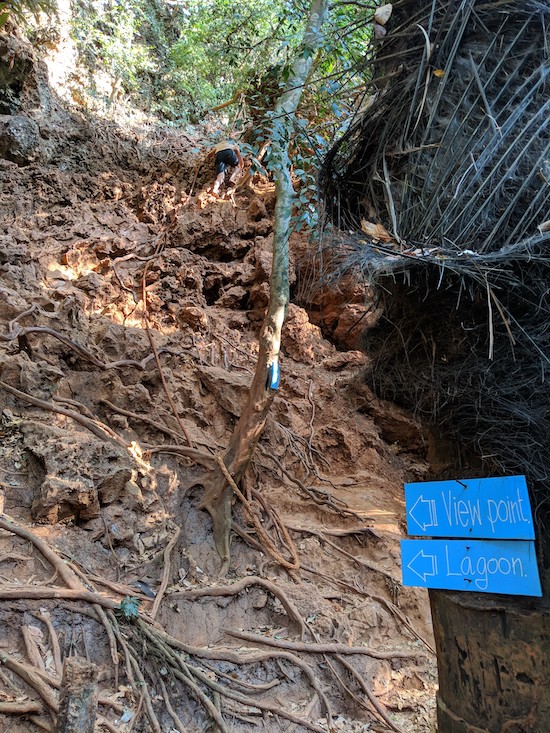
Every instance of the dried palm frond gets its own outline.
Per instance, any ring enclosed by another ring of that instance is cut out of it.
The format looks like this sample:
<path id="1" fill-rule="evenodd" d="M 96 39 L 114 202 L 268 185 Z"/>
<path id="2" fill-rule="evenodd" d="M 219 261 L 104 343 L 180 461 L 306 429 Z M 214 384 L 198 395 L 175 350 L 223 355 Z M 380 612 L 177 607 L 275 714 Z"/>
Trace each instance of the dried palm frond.
<path id="1" fill-rule="evenodd" d="M 321 176 L 325 207 L 334 229 L 325 242 L 336 265 L 325 277 L 338 278 L 351 270 L 377 286 L 383 314 L 378 324 L 364 335 L 372 363 L 368 378 L 379 394 L 406 406 L 481 457 L 487 471 L 526 473 L 539 496 L 550 501 L 550 470 L 544 448 L 550 444 L 550 124 L 550 5 L 532 0 L 437 0 L 427 3 L 404 0 L 397 4 L 385 38 L 372 59 L 371 105 L 355 119 L 327 158 Z M 372 236 L 381 229 L 389 232 L 389 239 Z"/>

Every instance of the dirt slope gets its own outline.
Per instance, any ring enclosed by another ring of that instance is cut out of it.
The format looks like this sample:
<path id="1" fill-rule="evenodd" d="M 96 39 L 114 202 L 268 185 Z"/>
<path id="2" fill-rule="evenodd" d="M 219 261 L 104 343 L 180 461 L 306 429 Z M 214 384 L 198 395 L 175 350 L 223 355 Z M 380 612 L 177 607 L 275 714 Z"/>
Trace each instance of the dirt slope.
<path id="1" fill-rule="evenodd" d="M 162 594 L 156 625 L 196 651 L 189 656 L 213 680 L 327 730 L 400 730 L 426 733 L 433 729 L 435 669 L 430 643 L 429 612 L 425 595 L 399 585 L 399 540 L 404 534 L 403 482 L 425 475 L 425 440 L 418 425 L 394 407 L 377 401 L 360 379 L 366 355 L 352 347 L 360 297 L 311 291 L 311 312 L 292 303 L 284 331 L 281 386 L 248 482 L 250 513 L 235 503 L 236 528 L 228 577 L 220 580 L 208 515 L 198 509 L 207 461 L 185 456 L 186 433 L 196 451 L 213 457 L 226 445 L 240 411 L 255 364 L 258 331 L 267 299 L 271 251 L 273 192 L 265 180 L 240 189 L 232 201 L 214 201 L 201 193 L 210 175 L 184 133 L 146 129 L 127 131 L 66 109 L 45 84 L 35 58 L 12 39 L 6 39 L 2 58 L 31 59 L 19 88 L 19 108 L 0 117 L 7 140 L 0 159 L 3 222 L 0 245 L 0 484 L 6 514 L 47 542 L 90 589 L 118 603 L 125 595 L 139 596 L 143 613 L 152 613 L 151 591 Z M 85 601 L 47 600 L 44 588 L 65 587 L 62 579 L 27 540 L 6 531 L 0 537 L 0 590 L 16 589 L 0 602 L 0 654 L 44 669 L 54 696 L 59 673 L 55 639 L 62 655 L 85 656 L 99 666 L 106 730 L 156 730 L 120 646 L 120 670 L 113 662 L 107 633 Z M 36 689 L 8 670 L 0 675 L 0 729 L 16 732 L 52 729 L 47 703 L 22 716 L 2 715 L 2 703 L 40 701 Z M 229 730 L 306 731 L 307 725 L 223 697 L 220 709 Z M 209 717 L 195 690 L 167 675 L 168 699 L 186 731 L 209 730 Z M 140 662 L 161 731 L 178 730 L 162 693 L 163 660 L 155 658 L 143 637 Z M 253 658 L 248 650 L 275 651 L 257 639 L 230 637 L 228 630 L 291 643 L 291 652 L 311 670 L 311 677 L 290 658 Z M 306 646 L 316 641 L 371 649 L 373 654 L 313 654 Z M 293 237 L 293 284 L 308 270 L 308 242 Z M 302 568 L 292 578 L 276 559 L 289 558 L 294 544 Z M 329 325 L 338 346 L 325 339 L 310 317 Z"/>

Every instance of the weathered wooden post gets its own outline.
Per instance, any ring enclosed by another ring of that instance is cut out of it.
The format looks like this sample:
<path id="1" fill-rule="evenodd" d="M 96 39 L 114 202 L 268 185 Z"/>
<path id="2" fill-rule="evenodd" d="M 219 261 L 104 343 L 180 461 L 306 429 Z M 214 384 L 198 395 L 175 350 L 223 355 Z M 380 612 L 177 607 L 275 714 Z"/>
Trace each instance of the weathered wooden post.
<path id="1" fill-rule="evenodd" d="M 539 599 L 506 599 L 500 604 L 495 596 L 435 591 L 430 591 L 430 596 L 438 662 L 439 690 L 437 698 L 438 733 L 540 733 L 550 730 L 550 612 Z"/>
<path id="2" fill-rule="evenodd" d="M 97 684 L 98 678 L 98 669 L 96 665 L 80 657 L 67 657 L 64 662 L 60 700 L 60 707 L 56 733 L 94 733 L 94 728 L 97 712 L 98 688 Z"/>

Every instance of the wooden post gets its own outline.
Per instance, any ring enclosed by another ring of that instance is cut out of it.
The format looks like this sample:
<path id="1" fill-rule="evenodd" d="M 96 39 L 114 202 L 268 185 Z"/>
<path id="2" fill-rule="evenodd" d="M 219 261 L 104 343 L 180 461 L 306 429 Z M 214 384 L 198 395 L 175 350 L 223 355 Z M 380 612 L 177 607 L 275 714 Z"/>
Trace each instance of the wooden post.
<path id="1" fill-rule="evenodd" d="M 94 724 L 96 719 L 98 694 L 98 670 L 97 666 L 80 657 L 67 657 L 64 662 L 63 669 L 62 684 L 60 694 L 60 707 L 56 733 L 94 733 Z"/>
<path id="2" fill-rule="evenodd" d="M 542 733 L 550 729 L 550 611 L 540 599 L 437 591 L 431 590 L 430 595 L 438 662 L 439 688 L 437 699 L 438 733 Z"/>

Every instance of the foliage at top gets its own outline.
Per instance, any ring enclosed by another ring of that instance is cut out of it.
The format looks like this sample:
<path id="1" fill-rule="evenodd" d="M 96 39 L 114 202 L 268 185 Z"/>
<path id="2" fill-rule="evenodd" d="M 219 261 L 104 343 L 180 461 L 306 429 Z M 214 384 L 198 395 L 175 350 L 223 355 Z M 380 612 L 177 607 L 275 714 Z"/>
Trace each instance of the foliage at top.
<path id="1" fill-rule="evenodd" d="M 4 0 L 0 2 L 0 28 L 2 28 L 11 17 L 21 24 L 25 24 L 29 16 L 34 16 L 36 19 L 42 13 L 49 15 L 54 14 L 55 10 L 55 4 L 54 0 Z"/>
<path id="2" fill-rule="evenodd" d="M 127 95 L 136 106 L 162 116 L 167 95 L 173 87 L 172 71 L 168 56 L 171 45 L 176 42 L 184 15 L 181 7 L 156 0 L 76 0 L 73 4 L 72 32 L 81 61 L 90 74 L 90 92 L 94 93 L 94 74 L 99 70 L 112 78 L 112 92 L 110 101 L 114 101 L 117 90 Z"/>
<path id="3" fill-rule="evenodd" d="M 291 33 L 293 16 L 283 13 L 285 2 L 212 0 L 193 0 L 169 2 L 154 0 L 76 0 L 73 6 L 73 36 L 85 65 L 93 72 L 99 69 L 108 73 L 117 85 L 139 106 L 168 120 L 183 120 L 200 115 L 209 107 L 222 103 L 256 74 L 260 74 L 278 55 L 285 42 L 285 34 Z"/>
<path id="4" fill-rule="evenodd" d="M 273 121 L 270 116 L 289 75 L 296 53 L 313 59 L 310 75 L 291 132 L 291 152 L 297 189 L 296 229 L 315 226 L 317 206 L 317 170 L 320 161 L 335 138 L 342 133 L 362 102 L 366 79 L 371 70 L 364 62 L 372 35 L 374 7 L 368 3 L 336 2 L 332 5 L 316 48 L 300 46 L 309 4 L 306 0 L 72 0 L 71 30 L 85 74 L 78 77 L 79 87 L 103 109 L 116 105 L 121 96 L 132 105 L 170 124 L 176 125 L 199 121 L 212 110 L 223 108 L 224 123 L 241 132 L 242 151 L 254 161 L 254 170 L 272 171 L 269 147 L 261 165 L 257 158 L 259 151 L 268 140 Z M 51 0 L 0 0 L 4 2 L 43 3 Z"/>
<path id="5" fill-rule="evenodd" d="M 300 38 L 306 9 L 299 0 L 76 0 L 73 4 L 73 35 L 83 62 L 90 72 L 90 84 L 96 71 L 106 72 L 113 80 L 113 89 L 120 89 L 138 106 L 167 120 L 175 122 L 201 118 L 208 110 L 240 96 L 246 101 L 247 113 L 257 118 L 270 108 L 285 81 Z M 317 122 L 338 119 L 348 111 L 339 107 L 345 93 L 362 82 L 361 64 L 370 34 L 372 14 L 363 7 L 336 4 L 332 10 L 322 46 L 314 64 L 313 79 L 304 96 L 304 116 Z M 315 54 L 317 49 L 304 49 L 305 53 Z M 323 136 L 329 136 L 334 131 L 326 129 Z"/>
<path id="6" fill-rule="evenodd" d="M 89 92 L 98 96 L 105 93 L 94 87 L 96 71 L 101 71 L 112 79 L 112 92 L 102 99 L 103 104 L 115 104 L 120 92 L 136 106 L 172 124 L 198 121 L 211 110 L 222 106 L 226 124 L 247 133 L 242 138 L 243 152 L 255 161 L 254 168 L 270 172 L 272 167 L 269 148 L 261 166 L 256 156 L 269 137 L 272 110 L 288 78 L 293 60 L 297 53 L 313 58 L 312 68 L 291 133 L 291 152 L 297 189 L 297 213 L 294 223 L 296 229 L 315 226 L 317 207 L 317 170 L 320 161 L 336 136 L 340 135 L 361 104 L 370 67 L 364 63 L 372 36 L 374 4 L 337 2 L 331 7 L 318 48 L 299 47 L 309 3 L 304 0 L 73 0 L 73 32 L 82 61 L 89 71 Z"/>
<path id="7" fill-rule="evenodd" d="M 170 50 L 170 57 L 175 67 L 180 88 L 196 108 L 214 106 L 224 102 L 253 81 L 262 77 L 270 66 L 284 63 L 296 45 L 296 33 L 300 21 L 290 2 L 267 0 L 242 0 L 238 3 L 233 0 L 191 0 L 186 6 L 186 16 L 182 24 L 179 38 Z"/>

